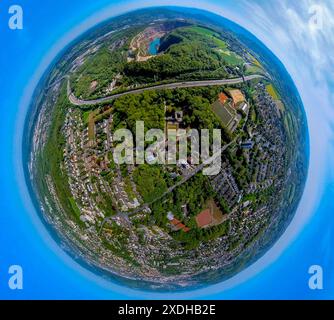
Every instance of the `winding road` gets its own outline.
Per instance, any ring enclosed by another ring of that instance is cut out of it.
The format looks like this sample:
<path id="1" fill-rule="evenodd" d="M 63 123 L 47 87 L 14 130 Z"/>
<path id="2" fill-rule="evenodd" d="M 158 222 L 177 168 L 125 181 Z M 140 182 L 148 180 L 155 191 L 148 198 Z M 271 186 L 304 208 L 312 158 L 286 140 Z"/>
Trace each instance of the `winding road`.
<path id="1" fill-rule="evenodd" d="M 105 102 L 111 101 L 120 97 L 130 94 L 137 94 L 142 93 L 146 91 L 154 90 L 173 89 L 182 88 L 201 87 L 210 86 L 231 85 L 253 80 L 255 79 L 264 78 L 264 76 L 255 74 L 243 77 L 228 79 L 215 80 L 193 81 L 181 82 L 166 84 L 159 85 L 137 89 L 130 90 L 122 93 L 117 94 L 92 100 L 82 100 L 76 97 L 73 93 L 70 87 L 70 83 L 69 78 L 67 84 L 67 91 L 68 97 L 70 101 L 73 105 L 80 106 L 94 105 Z"/>

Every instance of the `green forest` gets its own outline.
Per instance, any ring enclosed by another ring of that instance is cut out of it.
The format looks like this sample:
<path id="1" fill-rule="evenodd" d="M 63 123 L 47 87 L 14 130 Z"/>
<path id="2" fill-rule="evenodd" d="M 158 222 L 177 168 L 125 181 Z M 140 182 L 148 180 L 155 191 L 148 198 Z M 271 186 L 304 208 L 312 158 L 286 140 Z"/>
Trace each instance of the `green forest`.
<path id="1" fill-rule="evenodd" d="M 98 51 L 87 58 L 79 69 L 75 72 L 71 78 L 72 88 L 76 96 L 82 99 L 91 99 L 100 97 L 108 94 L 107 90 L 113 81 L 117 80 L 117 87 L 113 89 L 118 92 L 130 87 L 151 85 L 154 83 L 162 83 L 174 81 L 213 79 L 218 79 L 231 77 L 225 68 L 229 66 L 243 66 L 243 60 L 228 49 L 227 45 L 220 37 L 217 33 L 209 29 L 195 26 L 178 28 L 168 34 L 162 38 L 158 55 L 146 61 L 136 62 L 137 61 L 127 62 L 129 54 L 129 39 L 120 47 L 111 49 L 106 45 L 98 49 Z"/>
<path id="2" fill-rule="evenodd" d="M 147 91 L 141 94 L 123 96 L 115 101 L 113 105 L 114 111 L 114 129 L 127 128 L 135 134 L 136 128 L 136 121 L 144 121 L 146 131 L 152 129 L 164 129 L 164 101 L 162 96 L 158 93 L 154 91 Z"/>
<path id="3" fill-rule="evenodd" d="M 232 137 L 228 131 L 224 127 L 220 120 L 211 109 L 211 104 L 216 100 L 221 88 L 217 87 L 205 87 L 203 88 L 181 89 L 166 90 L 156 91 L 158 90 L 147 91 L 143 93 L 123 96 L 119 98 L 113 103 L 114 123 L 114 130 L 121 128 L 127 128 L 135 134 L 136 125 L 136 121 L 144 121 L 145 125 L 145 131 L 152 129 L 164 129 L 165 119 L 165 105 L 169 115 L 176 111 L 182 110 L 184 114 L 182 124 L 184 128 L 203 129 L 222 129 L 222 136 L 223 142 L 230 142 Z"/>
<path id="4" fill-rule="evenodd" d="M 187 27 L 177 29 L 161 39 L 160 52 L 161 54 L 145 62 L 132 62 L 126 65 L 124 71 L 125 75 L 131 80 L 138 83 L 147 83 L 166 80 L 167 79 L 182 79 L 187 80 L 220 77 L 229 77 L 223 67 L 227 64 L 222 55 L 217 50 L 219 47 L 218 38 L 214 39 L 207 35 L 200 32 L 196 29 Z"/>
<path id="5" fill-rule="evenodd" d="M 44 149 L 40 155 L 38 161 L 41 171 L 45 175 L 49 175 L 52 177 L 55 190 L 60 203 L 64 210 L 72 220 L 76 221 L 80 227 L 84 225 L 80 219 L 80 211 L 73 198 L 69 187 L 67 174 L 62 168 L 64 155 L 63 154 L 63 149 L 65 146 L 65 140 L 64 135 L 60 133 L 64 122 L 67 109 L 69 104 L 67 99 L 65 86 L 63 86 L 52 115 L 53 120 L 49 130 L 49 137 Z M 40 183 L 45 180 L 40 179 Z M 43 186 L 44 188 L 48 186 Z"/>
<path id="6" fill-rule="evenodd" d="M 75 96 L 85 99 L 103 96 L 105 90 L 110 84 L 119 72 L 120 73 L 123 69 L 124 64 L 126 61 L 126 51 L 123 49 L 118 49 L 112 52 L 107 47 L 103 47 L 94 55 L 90 56 L 74 75 L 73 75 L 71 80 Z"/>

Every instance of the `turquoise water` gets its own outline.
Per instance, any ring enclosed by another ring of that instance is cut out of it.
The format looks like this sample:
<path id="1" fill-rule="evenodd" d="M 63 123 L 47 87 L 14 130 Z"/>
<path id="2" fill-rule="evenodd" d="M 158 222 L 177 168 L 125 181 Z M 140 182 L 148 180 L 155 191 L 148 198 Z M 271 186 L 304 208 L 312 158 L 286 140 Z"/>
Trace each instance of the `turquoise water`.
<path id="1" fill-rule="evenodd" d="M 150 43 L 149 48 L 149 54 L 152 55 L 157 55 L 159 48 L 161 39 L 160 38 L 156 38 Z"/>

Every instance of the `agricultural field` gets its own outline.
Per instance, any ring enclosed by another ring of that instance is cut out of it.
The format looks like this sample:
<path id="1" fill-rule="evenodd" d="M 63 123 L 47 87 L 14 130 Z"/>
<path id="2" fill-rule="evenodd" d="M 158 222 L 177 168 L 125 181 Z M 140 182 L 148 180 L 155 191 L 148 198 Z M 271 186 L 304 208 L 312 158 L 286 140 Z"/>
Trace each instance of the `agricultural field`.
<path id="1" fill-rule="evenodd" d="M 267 92 L 268 92 L 275 101 L 278 100 L 280 100 L 280 97 L 277 91 L 273 85 L 272 84 L 268 84 L 266 87 Z"/>

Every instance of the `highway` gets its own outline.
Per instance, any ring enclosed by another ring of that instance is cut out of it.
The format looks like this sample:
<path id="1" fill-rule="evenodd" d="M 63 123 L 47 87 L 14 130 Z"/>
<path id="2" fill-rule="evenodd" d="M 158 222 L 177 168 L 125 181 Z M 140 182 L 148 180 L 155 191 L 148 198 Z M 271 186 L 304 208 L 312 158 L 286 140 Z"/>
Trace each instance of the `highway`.
<path id="1" fill-rule="evenodd" d="M 73 105 L 80 106 L 94 105 L 105 102 L 111 101 L 120 97 L 130 94 L 138 94 L 142 93 L 146 91 L 155 90 L 171 89 L 184 88 L 201 87 L 210 86 L 231 85 L 253 80 L 255 79 L 264 78 L 264 76 L 260 75 L 250 75 L 250 76 L 228 79 L 215 80 L 193 81 L 181 82 L 166 84 L 159 85 L 137 89 L 130 90 L 125 92 L 105 97 L 92 100 L 82 100 L 75 97 L 70 87 L 70 82 L 68 78 L 67 89 L 68 97 L 70 101 Z"/>

